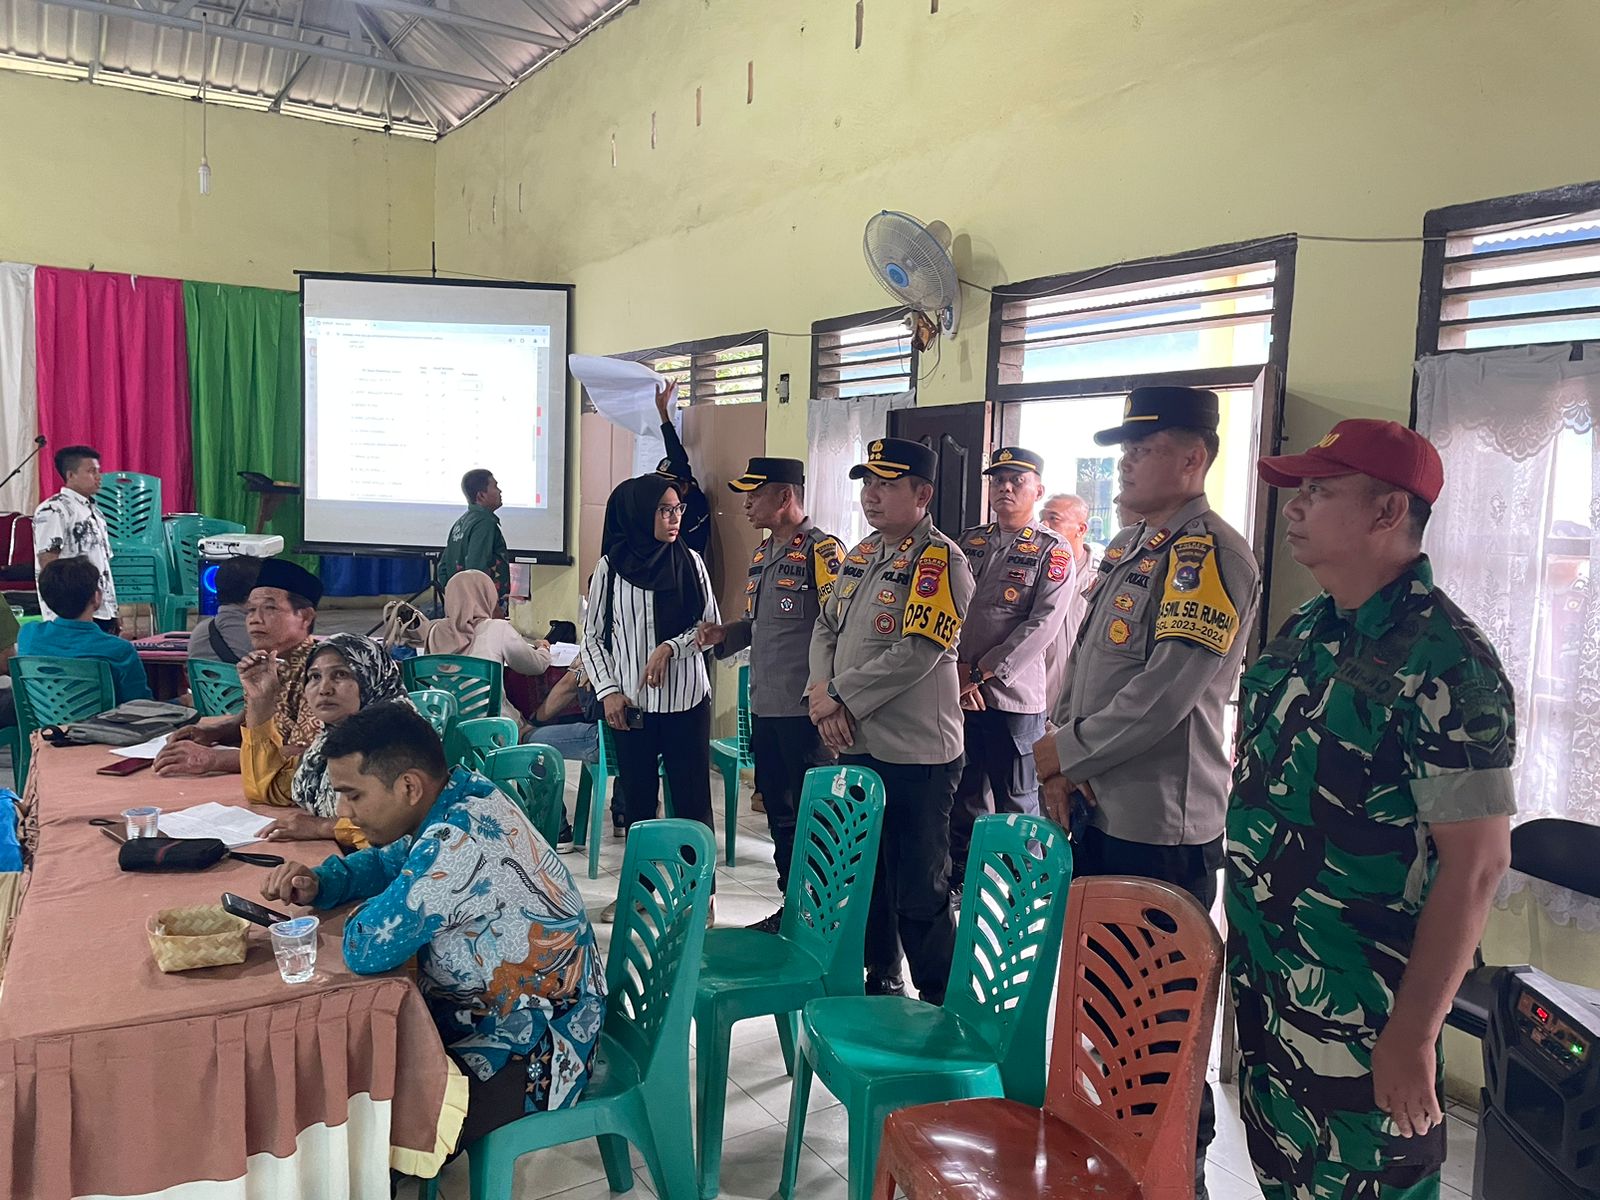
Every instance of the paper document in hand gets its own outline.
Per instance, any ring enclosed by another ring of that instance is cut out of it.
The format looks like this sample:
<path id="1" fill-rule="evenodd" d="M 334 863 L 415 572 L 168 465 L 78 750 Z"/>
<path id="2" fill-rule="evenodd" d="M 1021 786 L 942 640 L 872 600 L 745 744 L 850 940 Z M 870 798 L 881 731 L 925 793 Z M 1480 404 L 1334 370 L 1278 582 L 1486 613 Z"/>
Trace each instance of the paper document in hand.
<path id="1" fill-rule="evenodd" d="M 571 667 L 576 661 L 580 652 L 579 646 L 572 643 L 553 643 L 548 647 L 549 659 L 551 667 Z"/>
<path id="2" fill-rule="evenodd" d="M 665 454 L 665 447 L 660 430 L 660 417 L 655 405 L 656 388 L 667 381 L 665 377 L 642 363 L 605 357 L 572 354 L 568 356 L 570 370 L 587 391 L 597 410 L 611 423 L 635 435 L 634 475 L 650 473 Z M 675 427 L 681 427 L 681 416 L 675 413 Z"/>
<path id="3" fill-rule="evenodd" d="M 168 735 L 161 735 L 146 742 L 132 746 L 112 748 L 109 752 L 115 756 L 127 759 L 145 759 L 152 760 L 156 758 L 167 743 Z"/>
<path id="4" fill-rule="evenodd" d="M 273 822 L 274 818 L 261 815 L 241 807 L 209 802 L 181 811 L 163 814 L 158 821 L 161 834 L 176 838 L 215 838 L 221 840 L 231 849 L 258 841 L 263 830 Z"/>

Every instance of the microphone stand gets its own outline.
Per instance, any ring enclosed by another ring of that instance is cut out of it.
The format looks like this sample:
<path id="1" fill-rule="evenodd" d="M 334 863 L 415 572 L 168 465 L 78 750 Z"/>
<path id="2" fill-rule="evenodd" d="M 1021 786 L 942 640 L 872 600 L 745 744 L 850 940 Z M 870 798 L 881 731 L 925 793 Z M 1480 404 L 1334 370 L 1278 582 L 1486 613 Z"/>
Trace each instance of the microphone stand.
<path id="1" fill-rule="evenodd" d="M 44 440 L 37 440 L 33 449 L 0 483 L 0 490 L 10 483 L 39 453 L 45 444 Z"/>

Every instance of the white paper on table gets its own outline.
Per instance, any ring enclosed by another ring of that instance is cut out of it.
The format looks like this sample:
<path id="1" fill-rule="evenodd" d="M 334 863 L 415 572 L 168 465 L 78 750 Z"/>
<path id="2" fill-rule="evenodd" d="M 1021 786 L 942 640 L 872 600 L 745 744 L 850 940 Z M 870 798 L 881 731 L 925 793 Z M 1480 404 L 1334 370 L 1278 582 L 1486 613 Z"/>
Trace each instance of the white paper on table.
<path id="1" fill-rule="evenodd" d="M 658 386 L 666 381 L 665 377 L 642 363 L 629 360 L 569 354 L 569 369 L 587 391 L 597 410 L 611 423 L 635 435 L 634 475 L 651 473 L 666 454 L 655 397 Z M 681 410 L 674 413 L 674 424 L 681 434 Z"/>
<path id="2" fill-rule="evenodd" d="M 580 652 L 580 647 L 575 643 L 551 643 L 549 649 L 550 663 L 551 667 L 571 667 L 578 657 Z"/>
<path id="3" fill-rule="evenodd" d="M 158 823 L 160 833 L 173 838 L 215 838 L 221 840 L 231 849 L 261 840 L 261 832 L 275 820 L 240 807 L 208 802 L 180 811 L 162 814 Z"/>
<path id="4" fill-rule="evenodd" d="M 152 760 L 156 758 L 168 741 L 168 735 L 161 735 L 146 742 L 134 746 L 111 748 L 110 753 L 115 756 L 128 759 L 143 759 Z"/>

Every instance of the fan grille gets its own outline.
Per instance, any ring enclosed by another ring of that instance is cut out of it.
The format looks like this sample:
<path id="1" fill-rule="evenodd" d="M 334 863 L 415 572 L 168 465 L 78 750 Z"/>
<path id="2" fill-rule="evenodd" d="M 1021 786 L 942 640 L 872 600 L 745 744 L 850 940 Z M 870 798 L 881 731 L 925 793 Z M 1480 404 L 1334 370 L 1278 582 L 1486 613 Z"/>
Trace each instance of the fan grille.
<path id="1" fill-rule="evenodd" d="M 953 306 L 957 300 L 959 284 L 954 265 L 945 249 L 923 224 L 908 214 L 885 210 L 867 222 L 862 248 L 869 265 L 883 286 L 909 307 L 926 313 L 938 313 Z"/>

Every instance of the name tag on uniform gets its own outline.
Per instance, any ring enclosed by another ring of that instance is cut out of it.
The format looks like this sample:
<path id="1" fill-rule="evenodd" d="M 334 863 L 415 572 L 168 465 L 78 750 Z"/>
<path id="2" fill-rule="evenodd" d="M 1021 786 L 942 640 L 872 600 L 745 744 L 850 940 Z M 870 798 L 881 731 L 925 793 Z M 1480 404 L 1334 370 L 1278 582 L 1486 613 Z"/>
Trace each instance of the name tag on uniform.
<path id="1" fill-rule="evenodd" d="M 1385 706 L 1391 705 L 1399 696 L 1402 690 L 1402 684 L 1393 674 L 1382 671 L 1366 663 L 1353 659 L 1347 659 L 1337 668 L 1334 678 Z"/>

